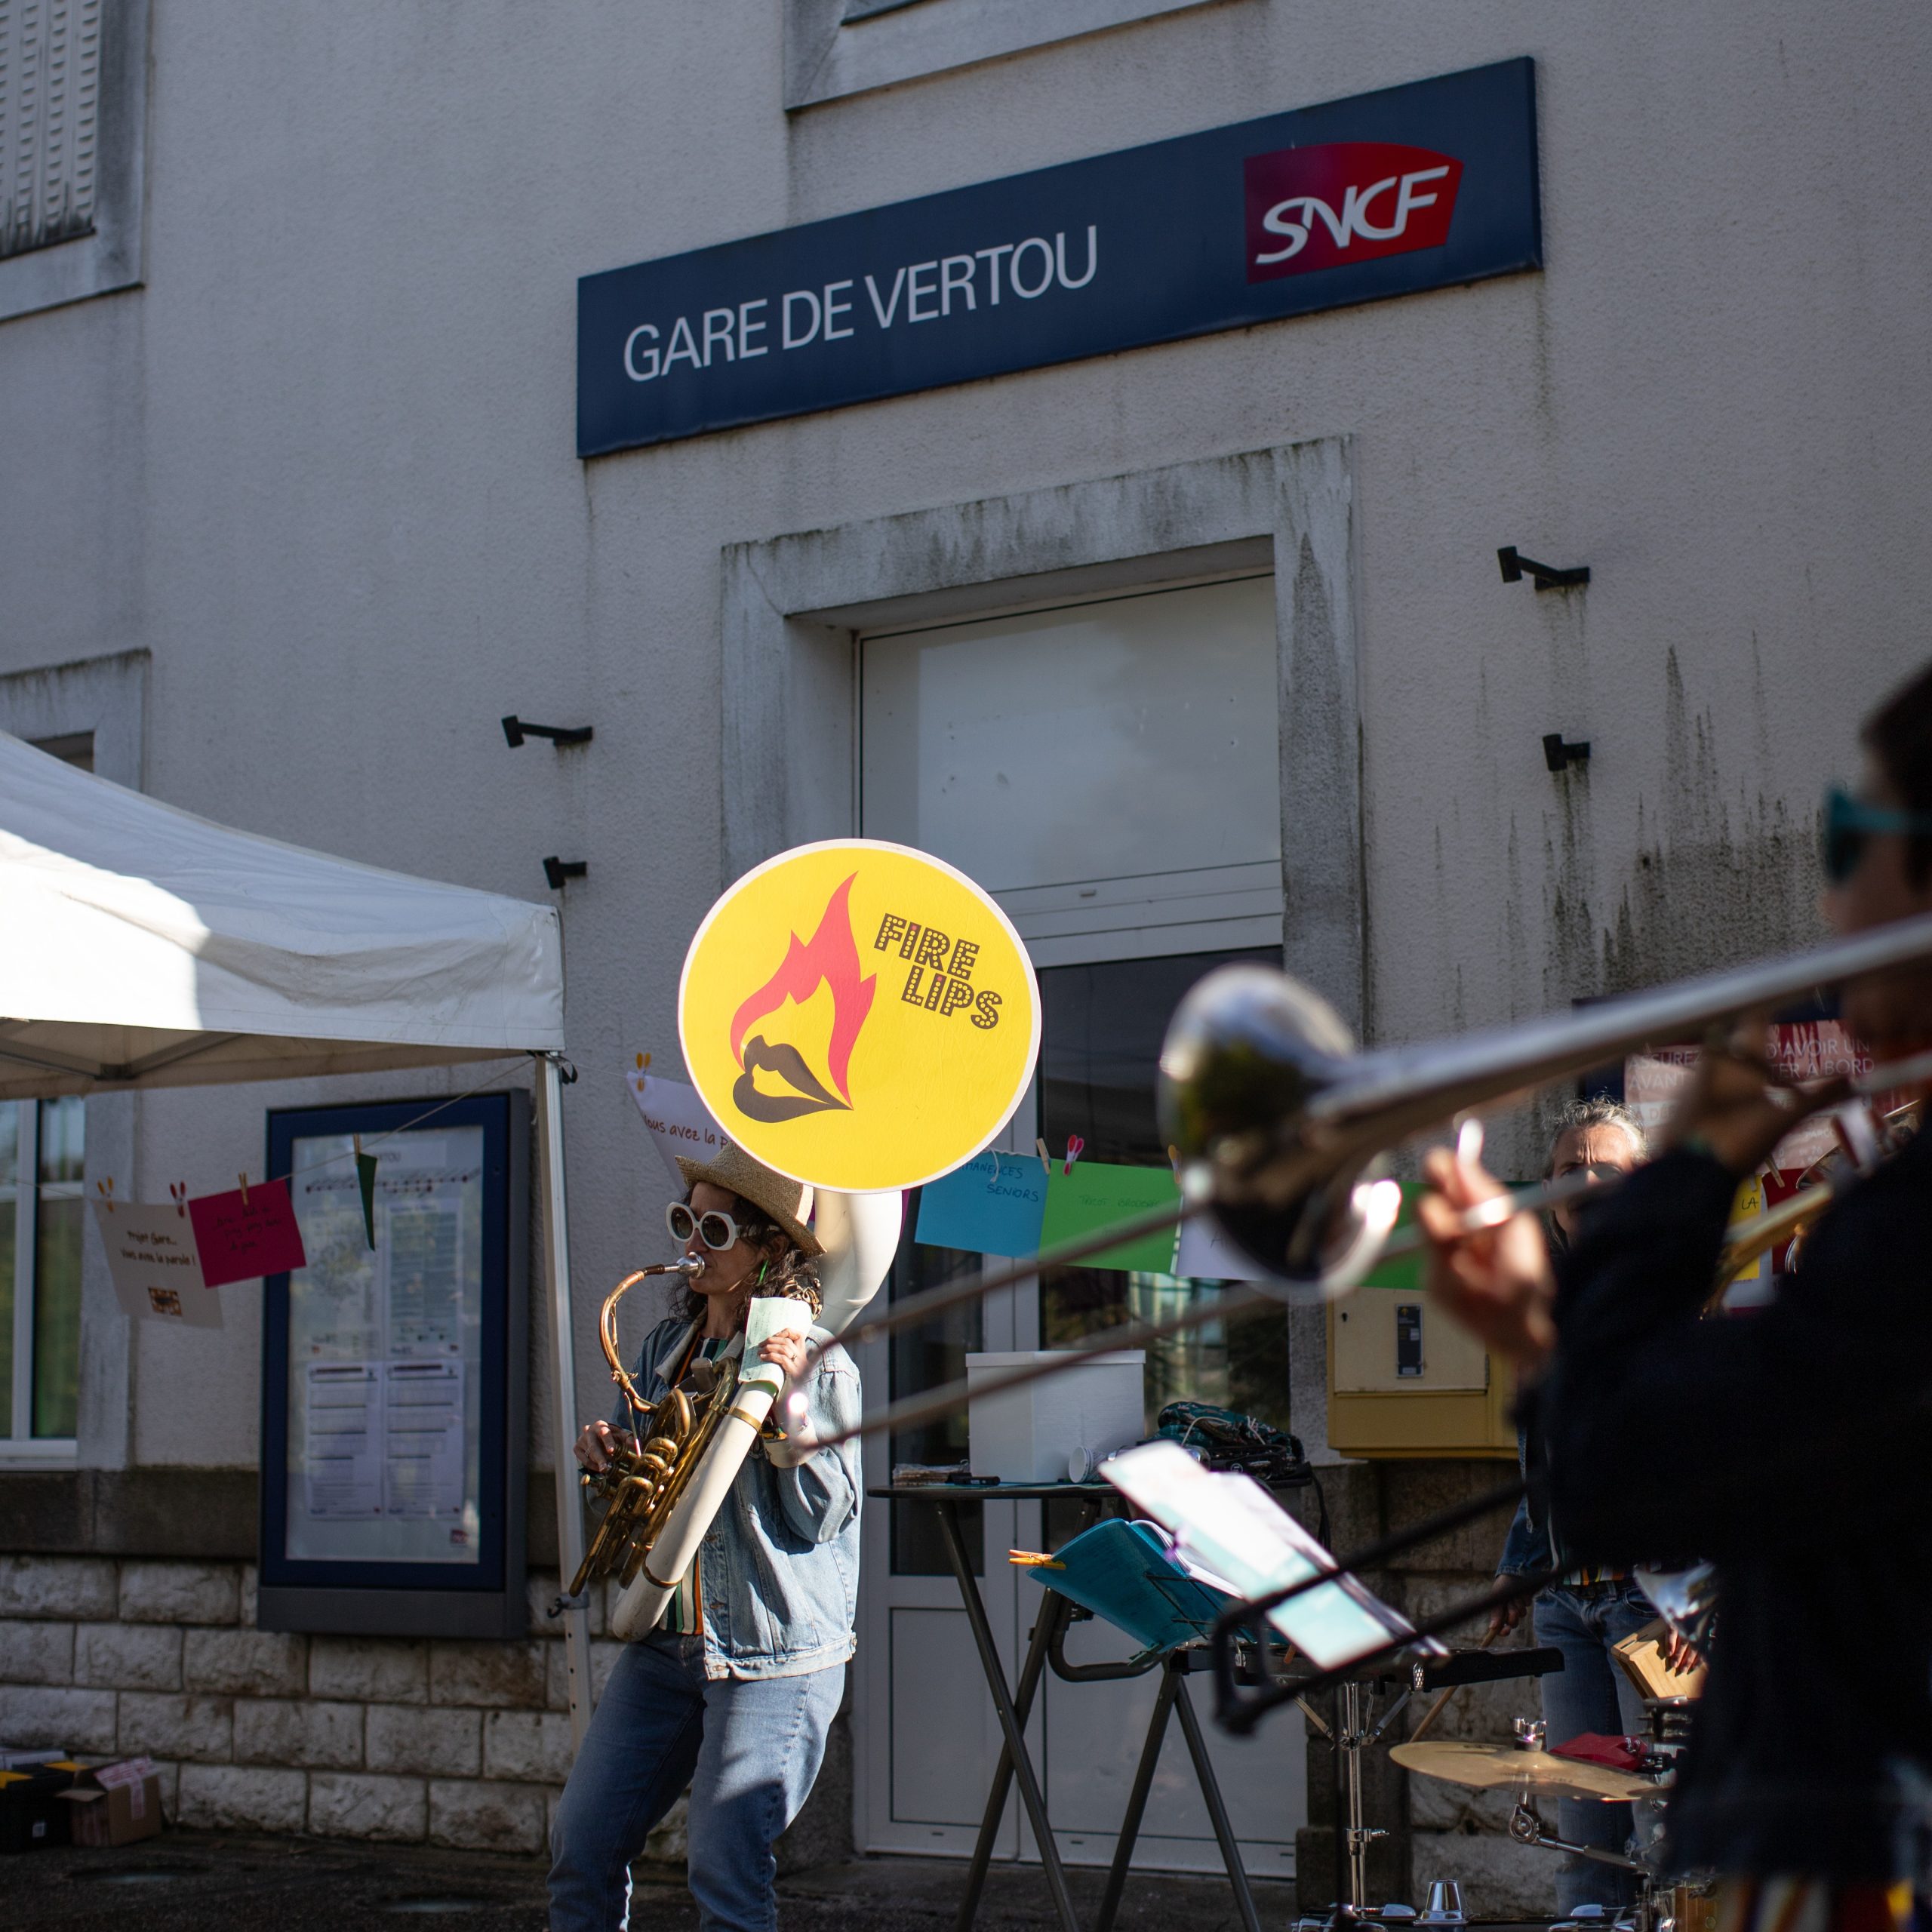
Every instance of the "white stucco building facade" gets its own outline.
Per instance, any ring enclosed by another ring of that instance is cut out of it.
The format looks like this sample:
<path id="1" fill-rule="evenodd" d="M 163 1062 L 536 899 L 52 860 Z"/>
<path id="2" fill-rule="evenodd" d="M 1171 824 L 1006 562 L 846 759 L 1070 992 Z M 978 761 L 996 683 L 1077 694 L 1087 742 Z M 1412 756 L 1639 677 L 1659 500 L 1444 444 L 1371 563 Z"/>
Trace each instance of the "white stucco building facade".
<path id="1" fill-rule="evenodd" d="M 1371 1038 L 1407 1039 L 1531 1014 L 1814 937 L 1813 814 L 1821 786 L 1854 768 L 1857 719 L 1927 653 L 1917 580 L 1932 447 L 1932 269 L 1921 109 L 1932 25 L 1913 7 L 1569 9 L 1070 0 L 1058 8 L 928 0 L 875 14 L 828 0 L 448 8 L 75 3 L 101 39 L 94 226 L 0 259 L 0 727 L 45 740 L 92 733 L 95 769 L 211 818 L 396 869 L 541 899 L 546 854 L 588 865 L 561 890 L 573 1060 L 566 1119 L 582 1413 L 602 1412 L 592 1324 L 605 1287 L 661 1247 L 661 1176 L 621 1075 L 640 1051 L 675 1072 L 678 968 L 697 920 L 738 871 L 801 838 L 889 828 L 867 821 L 866 651 L 931 628 L 1271 578 L 1279 817 L 1251 851 L 1217 848 L 1217 770 L 1195 768 L 1199 850 L 1162 866 L 1217 875 L 1195 912 L 1083 924 L 1081 881 L 1118 875 L 1104 826 L 1088 872 L 997 882 L 1036 897 L 1042 966 L 1275 946 Z M 583 459 L 575 447 L 580 276 L 1522 56 L 1534 60 L 1541 267 Z M 568 1747 L 553 1640 L 387 1642 L 251 1628 L 262 1335 L 251 1297 L 230 1290 L 220 1332 L 132 1333 L 89 1264 L 72 1432 L 0 1441 L 0 1739 L 152 1751 L 184 1820 L 536 1847 Z M 89 1101 L 84 1177 L 148 1199 L 260 1171 L 266 1109 L 460 1093 L 470 1079 L 392 1078 Z M 826 1844 L 958 1852 L 977 1805 L 894 1792 L 895 1688 L 861 1662 Z M 543 1324 L 528 1332 L 533 1572 L 554 1547 Z M 1320 1323 L 1291 1324 L 1292 1426 L 1323 1444 Z M 873 1600 L 863 1641 L 884 1657 L 891 1620 L 945 1614 L 938 1583 Z M 1502 546 L 1591 577 L 1572 591 L 1502 581 Z M 595 728 L 585 746 L 506 746 L 500 716 Z M 1284 1789 L 1268 1857 L 1288 1876 L 1308 1796 Z M 1085 808 L 1036 769 L 1020 780 L 1079 832 Z M 1545 734 L 1589 743 L 1588 763 L 1548 769 Z M 1026 1302 L 991 1346 L 1035 1346 Z M 0 0 L 17 51 L 35 10 Z"/>

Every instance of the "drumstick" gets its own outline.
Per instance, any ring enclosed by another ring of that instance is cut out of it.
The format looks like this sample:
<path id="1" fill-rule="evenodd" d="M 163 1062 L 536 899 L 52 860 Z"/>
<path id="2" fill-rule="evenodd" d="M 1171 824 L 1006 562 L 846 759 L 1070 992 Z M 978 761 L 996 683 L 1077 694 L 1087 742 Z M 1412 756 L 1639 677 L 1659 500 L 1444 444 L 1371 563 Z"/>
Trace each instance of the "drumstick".
<path id="1" fill-rule="evenodd" d="M 1464 1686 L 1458 1684 L 1451 1687 L 1438 1694 L 1410 1735 L 1410 1743 L 1420 1740 L 1430 1727 L 1448 1703 Z M 1485 1634 L 1477 1647 L 1486 1651 L 1500 1632 L 1491 1630 Z"/>

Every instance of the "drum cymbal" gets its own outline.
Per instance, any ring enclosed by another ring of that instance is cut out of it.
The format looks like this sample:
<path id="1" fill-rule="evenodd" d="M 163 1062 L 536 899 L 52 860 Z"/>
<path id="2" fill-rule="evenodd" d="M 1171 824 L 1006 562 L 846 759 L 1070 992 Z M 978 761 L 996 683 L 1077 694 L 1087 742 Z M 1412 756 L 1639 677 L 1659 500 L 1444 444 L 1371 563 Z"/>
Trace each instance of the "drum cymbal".
<path id="1" fill-rule="evenodd" d="M 1473 1788 L 1512 1788 L 1524 1795 L 1540 1795 L 1616 1802 L 1659 1796 L 1660 1786 L 1638 1775 L 1512 1746 L 1425 1741 L 1397 1745 L 1390 1749 L 1390 1758 L 1408 1770 Z"/>

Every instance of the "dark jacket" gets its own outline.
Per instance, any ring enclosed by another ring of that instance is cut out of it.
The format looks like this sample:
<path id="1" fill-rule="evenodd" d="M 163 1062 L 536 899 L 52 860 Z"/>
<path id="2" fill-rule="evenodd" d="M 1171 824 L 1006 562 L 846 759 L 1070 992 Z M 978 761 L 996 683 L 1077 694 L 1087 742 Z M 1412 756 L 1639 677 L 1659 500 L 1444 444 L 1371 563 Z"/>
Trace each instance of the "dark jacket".
<path id="1" fill-rule="evenodd" d="M 1669 1826 L 1678 1867 L 1882 1881 L 1897 1869 L 1902 1768 L 1932 1767 L 1932 1134 L 1925 1135 L 1851 1192 L 1816 1226 L 1795 1275 L 1761 1311 L 1701 1321 L 1736 1184 L 1709 1155 L 1674 1152 L 1637 1174 L 1601 1211 L 1559 1268 L 1557 1359 L 1536 1401 L 1550 1462 L 1552 1507 L 1572 1547 L 1601 1562 L 1669 1561 L 1701 1552 L 1718 1566 L 1720 1629 Z"/>
<path id="2" fill-rule="evenodd" d="M 1497 1575 L 1518 1575 L 1552 1569 L 1560 1577 L 1583 1566 L 1558 1535 L 1548 1506 L 1549 1484 L 1546 1452 L 1540 1436 L 1532 1433 L 1524 1416 L 1519 1415 L 1517 1429 L 1519 1469 L 1527 1488 L 1512 1520 L 1497 1567 Z M 1553 1223 L 1545 1221 L 1552 1266 L 1560 1265 L 1568 1245 Z"/>

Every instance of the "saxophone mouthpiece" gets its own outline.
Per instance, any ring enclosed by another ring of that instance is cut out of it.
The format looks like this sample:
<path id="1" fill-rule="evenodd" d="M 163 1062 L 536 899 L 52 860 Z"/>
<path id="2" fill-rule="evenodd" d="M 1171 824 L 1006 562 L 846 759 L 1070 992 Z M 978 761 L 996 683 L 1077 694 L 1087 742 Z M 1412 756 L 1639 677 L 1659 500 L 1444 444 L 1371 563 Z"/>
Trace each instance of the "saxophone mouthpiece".
<path id="1" fill-rule="evenodd" d="M 688 1278 L 694 1278 L 704 1272 L 706 1263 L 703 1257 L 685 1255 L 672 1262 L 654 1266 L 638 1271 L 641 1276 L 676 1275 Z"/>

